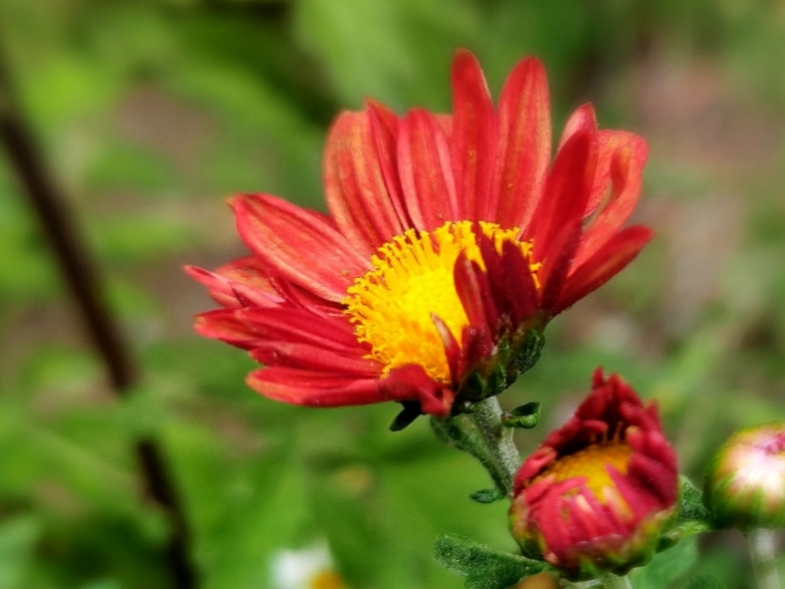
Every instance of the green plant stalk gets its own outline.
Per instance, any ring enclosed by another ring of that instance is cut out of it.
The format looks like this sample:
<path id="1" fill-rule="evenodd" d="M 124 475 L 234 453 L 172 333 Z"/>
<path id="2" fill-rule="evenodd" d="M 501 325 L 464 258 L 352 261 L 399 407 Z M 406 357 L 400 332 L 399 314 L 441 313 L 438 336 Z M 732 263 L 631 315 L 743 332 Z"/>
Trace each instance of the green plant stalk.
<path id="1" fill-rule="evenodd" d="M 774 532 L 771 530 L 759 528 L 751 531 L 747 534 L 748 549 L 751 559 L 758 589 L 780 589 L 780 584 L 776 550 Z"/>
<path id="2" fill-rule="evenodd" d="M 611 573 L 604 573 L 597 579 L 605 589 L 632 589 L 631 582 L 627 576 L 618 576 Z"/>
<path id="3" fill-rule="evenodd" d="M 477 403 L 473 407 L 472 419 L 485 445 L 490 462 L 486 467 L 495 470 L 491 474 L 493 478 L 502 484 L 503 490 L 508 497 L 512 496 L 514 478 L 520 465 L 520 456 L 513 439 L 514 430 L 503 426 L 502 419 L 502 411 L 497 399 L 494 395 Z"/>

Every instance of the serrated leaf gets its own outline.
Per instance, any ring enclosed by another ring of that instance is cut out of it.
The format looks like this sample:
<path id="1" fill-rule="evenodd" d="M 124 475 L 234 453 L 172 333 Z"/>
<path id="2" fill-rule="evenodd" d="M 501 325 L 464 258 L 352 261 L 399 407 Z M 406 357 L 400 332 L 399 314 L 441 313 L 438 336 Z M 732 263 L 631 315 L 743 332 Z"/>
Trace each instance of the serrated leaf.
<path id="1" fill-rule="evenodd" d="M 434 556 L 439 564 L 454 573 L 466 577 L 465 585 L 466 589 L 505 589 L 525 578 L 541 571 L 546 567 L 545 563 L 520 556 L 492 549 L 487 546 L 457 535 L 445 535 L 438 538 L 434 548 Z"/>
<path id="2" fill-rule="evenodd" d="M 704 506 L 702 493 L 686 476 L 680 475 L 679 486 L 680 484 L 678 510 L 671 526 L 662 536 L 659 549 L 663 550 L 673 545 L 683 538 L 713 529 L 712 516 L 708 509 Z"/>

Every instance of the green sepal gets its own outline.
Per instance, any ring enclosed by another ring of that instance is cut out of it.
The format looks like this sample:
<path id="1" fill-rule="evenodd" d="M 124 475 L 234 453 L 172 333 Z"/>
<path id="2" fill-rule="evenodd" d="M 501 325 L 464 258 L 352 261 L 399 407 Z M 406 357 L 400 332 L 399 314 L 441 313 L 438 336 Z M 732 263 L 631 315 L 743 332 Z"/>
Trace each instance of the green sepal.
<path id="1" fill-rule="evenodd" d="M 446 569 L 466 578 L 465 589 L 506 589 L 522 579 L 542 571 L 547 567 L 545 563 L 509 553 L 495 550 L 466 538 L 452 534 L 438 537 L 434 550 L 434 555 L 437 562 Z"/>
<path id="2" fill-rule="evenodd" d="M 506 495 L 498 488 L 494 488 L 492 489 L 482 489 L 475 492 L 470 495 L 471 499 L 478 503 L 485 504 L 489 504 L 505 498 Z"/>
<path id="3" fill-rule="evenodd" d="M 534 327 L 526 330 L 522 340 L 518 342 L 513 351 L 513 362 L 517 371 L 516 376 L 523 374 L 533 367 L 539 359 L 545 343 L 545 338 L 541 328 Z"/>
<path id="4" fill-rule="evenodd" d="M 539 359 L 545 342 L 540 326 L 536 323 L 515 333 L 500 338 L 491 357 L 480 361 L 468 371 L 457 388 L 452 414 L 456 415 L 467 411 L 472 404 L 501 393 L 513 384 L 519 376 L 534 366 Z"/>
<path id="5" fill-rule="evenodd" d="M 390 425 L 390 431 L 401 431 L 407 427 L 418 417 L 423 414 L 422 412 L 420 403 L 416 401 L 402 401 L 403 408 Z"/>
<path id="6" fill-rule="evenodd" d="M 702 492 L 684 475 L 679 476 L 679 498 L 677 506 L 677 511 L 669 526 L 661 537 L 657 548 L 658 552 L 669 548 L 683 538 L 711 530 L 715 528 L 711 512 L 704 505 Z"/>
<path id="7" fill-rule="evenodd" d="M 535 427 L 539 422 L 541 411 L 540 403 L 536 402 L 530 402 L 516 408 L 510 412 L 505 413 L 502 417 L 502 422 L 505 427 L 518 428 L 530 429 Z"/>

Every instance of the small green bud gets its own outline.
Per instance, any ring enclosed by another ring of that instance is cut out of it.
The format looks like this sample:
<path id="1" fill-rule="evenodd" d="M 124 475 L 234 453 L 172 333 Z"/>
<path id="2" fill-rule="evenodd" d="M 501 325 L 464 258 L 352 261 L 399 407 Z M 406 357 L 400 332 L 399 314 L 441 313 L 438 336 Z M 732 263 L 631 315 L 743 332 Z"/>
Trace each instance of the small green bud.
<path id="1" fill-rule="evenodd" d="M 742 430 L 732 435 L 720 449 L 712 461 L 707 474 L 704 500 L 719 525 L 745 530 L 756 527 L 771 528 L 785 528 L 785 423 L 772 423 Z"/>

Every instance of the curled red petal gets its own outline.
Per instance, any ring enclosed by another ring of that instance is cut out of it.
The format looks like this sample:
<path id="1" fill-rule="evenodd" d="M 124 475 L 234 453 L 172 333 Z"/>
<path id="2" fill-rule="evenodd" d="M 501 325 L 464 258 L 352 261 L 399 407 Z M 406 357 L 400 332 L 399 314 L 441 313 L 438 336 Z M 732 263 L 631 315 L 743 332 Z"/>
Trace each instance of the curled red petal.
<path id="1" fill-rule="evenodd" d="M 604 131 L 599 133 L 599 158 L 593 191 L 587 207 L 587 212 L 592 214 L 587 224 L 581 246 L 576 256 L 575 266 L 581 265 L 614 236 L 628 219 L 637 205 L 641 189 L 643 168 L 649 151 L 643 139 L 631 133 L 616 131 Z"/>
<path id="2" fill-rule="evenodd" d="M 236 260 L 219 268 L 215 273 L 193 266 L 185 266 L 184 270 L 193 278 L 205 286 L 210 294 L 218 303 L 227 308 L 240 308 L 249 304 L 268 307 L 273 307 L 283 303 L 283 299 L 274 286 L 271 278 L 262 266 L 259 260 L 251 255 Z"/>
<path id="3" fill-rule="evenodd" d="M 559 141 L 557 151 L 561 150 L 565 144 L 576 132 L 590 130 L 597 131 L 596 115 L 592 103 L 586 103 L 575 110 L 570 116 L 566 122 Z"/>
<path id="4" fill-rule="evenodd" d="M 652 237 L 653 233 L 647 227 L 635 226 L 622 231 L 610 240 L 587 261 L 569 275 L 560 293 L 558 301 L 554 306 L 554 314 L 559 313 L 601 286 L 630 263 Z"/>
<path id="5" fill-rule="evenodd" d="M 215 273 L 193 266 L 185 266 L 184 269 L 186 273 L 206 287 L 211 297 L 222 306 L 230 309 L 237 308 L 244 306 L 239 300 L 232 286 L 232 282 L 228 279 Z"/>

